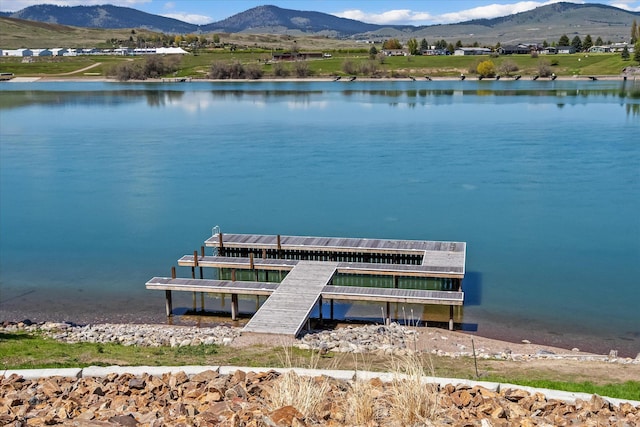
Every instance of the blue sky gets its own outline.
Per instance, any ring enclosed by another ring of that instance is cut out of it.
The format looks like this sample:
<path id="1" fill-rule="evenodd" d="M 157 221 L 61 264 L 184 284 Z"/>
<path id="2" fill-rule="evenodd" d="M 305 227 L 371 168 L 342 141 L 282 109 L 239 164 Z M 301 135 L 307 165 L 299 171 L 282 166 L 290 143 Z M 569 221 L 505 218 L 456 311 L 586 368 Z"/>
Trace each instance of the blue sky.
<path id="1" fill-rule="evenodd" d="M 0 11 L 16 11 L 32 5 L 45 3 L 71 6 L 109 4 L 130 7 L 150 13 L 170 17 L 197 24 L 205 24 L 218 21 L 256 6 L 270 4 L 289 9 L 318 11 L 370 23 L 383 24 L 432 25 L 466 21 L 471 19 L 499 17 L 528 10 L 543 5 L 559 1 L 497 1 L 445 0 L 370 0 L 366 1 L 334 0 L 265 0 L 261 1 L 245 0 L 77 0 L 0 0 Z M 633 11 L 640 11 L 640 1 L 630 0 L 607 0 L 595 1 L 572 1 L 578 3 L 598 3 L 610 5 Z"/>

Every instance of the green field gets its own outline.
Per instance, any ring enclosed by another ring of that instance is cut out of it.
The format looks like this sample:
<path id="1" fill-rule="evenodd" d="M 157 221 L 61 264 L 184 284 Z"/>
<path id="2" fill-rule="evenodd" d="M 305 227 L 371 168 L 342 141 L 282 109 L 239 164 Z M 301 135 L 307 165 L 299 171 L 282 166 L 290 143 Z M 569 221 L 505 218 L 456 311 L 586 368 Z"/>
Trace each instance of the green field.
<path id="1" fill-rule="evenodd" d="M 624 61 L 619 54 L 584 54 L 539 56 L 535 58 L 530 55 L 515 55 L 498 57 L 478 56 L 423 56 L 391 57 L 371 59 L 365 51 L 341 50 L 323 51 L 332 54 L 331 58 L 302 60 L 308 71 L 306 77 L 322 77 L 354 75 L 364 77 L 393 78 L 406 78 L 410 76 L 455 77 L 461 74 L 473 76 L 478 63 L 487 60 L 493 62 L 498 74 L 532 76 L 538 74 L 540 63 L 545 63 L 552 72 L 559 76 L 591 76 L 620 75 L 624 67 L 638 64 L 632 60 Z M 27 59 L 8 57 L 0 58 L 0 72 L 11 73 L 17 76 L 62 77 L 80 78 L 90 76 L 108 77 L 113 66 L 119 63 L 145 62 L 145 57 L 97 56 L 79 56 L 75 57 L 43 57 Z M 277 64 L 271 62 L 271 50 L 251 49 L 231 51 L 223 49 L 211 49 L 182 57 L 178 72 L 165 77 L 181 77 L 206 78 L 213 63 L 236 63 L 261 68 L 264 78 L 276 77 L 278 68 L 286 70 L 286 75 L 296 77 L 297 63 L 288 61 Z M 500 73 L 501 66 L 506 62 L 510 63 L 515 70 L 508 73 Z"/>

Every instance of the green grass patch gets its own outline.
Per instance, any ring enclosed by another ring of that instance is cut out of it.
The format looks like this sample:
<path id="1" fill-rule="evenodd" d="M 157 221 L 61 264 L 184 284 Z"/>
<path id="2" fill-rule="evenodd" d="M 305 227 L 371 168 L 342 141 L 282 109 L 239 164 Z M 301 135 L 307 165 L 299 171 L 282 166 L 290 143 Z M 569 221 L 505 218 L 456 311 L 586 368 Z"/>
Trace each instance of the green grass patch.
<path id="1" fill-rule="evenodd" d="M 544 55 L 534 58 L 529 55 L 516 55 L 491 58 L 486 56 L 425 56 L 391 57 L 381 59 L 371 59 L 366 52 L 345 49 L 331 50 L 321 50 L 332 54 L 331 58 L 307 60 L 311 77 L 326 77 L 338 75 L 350 75 L 388 77 L 426 76 L 439 77 L 456 77 L 461 74 L 472 75 L 478 63 L 484 60 L 491 60 L 499 73 L 501 63 L 508 61 L 517 66 L 518 70 L 510 73 L 530 76 L 538 74 L 538 66 L 545 62 L 556 75 L 561 76 L 619 75 L 624 67 L 636 64 L 632 61 L 624 61 L 619 54 L 596 54 Z M 0 58 L 0 71 L 13 73 L 17 76 L 53 76 L 72 72 L 71 77 L 84 77 L 81 69 L 99 63 L 99 65 L 86 71 L 106 76 L 115 64 L 126 61 L 144 61 L 144 57 L 98 56 L 81 56 L 77 57 L 65 57 L 33 58 L 32 63 L 22 63 L 22 58 Z M 246 66 L 257 64 L 263 68 L 265 78 L 274 77 L 274 66 L 270 62 L 272 51 L 260 49 L 251 49 L 232 51 L 225 49 L 199 51 L 196 55 L 186 55 L 182 57 L 179 68 L 175 76 L 182 77 L 205 78 L 214 62 L 238 62 Z M 290 76 L 295 77 L 294 63 L 286 62 L 282 64 L 290 70 Z M 352 70 L 344 65 L 350 63 Z"/>
<path id="2" fill-rule="evenodd" d="M 127 366 L 229 365 L 255 367 L 314 367 L 322 369 L 368 370 L 382 372 L 388 372 L 393 361 L 390 357 L 371 354 L 357 355 L 331 352 L 320 357 L 317 352 L 290 347 L 271 347 L 260 345 L 238 348 L 214 345 L 206 345 L 182 347 L 139 347 L 114 344 L 88 343 L 67 344 L 40 336 L 19 332 L 15 333 L 0 333 L 0 365 L 2 369 L 59 368 L 114 365 Z M 573 373 L 560 373 L 544 369 L 534 369 L 516 362 L 494 361 L 483 361 L 482 369 L 490 373 L 481 380 L 509 383 L 527 386 L 576 392 L 595 393 L 600 395 L 623 399 L 640 400 L 640 381 L 613 383 L 601 380 L 603 375 L 588 377 L 581 382 L 572 381 Z M 433 376 L 474 379 L 474 364 L 471 358 L 452 358 L 431 356 Z"/>
<path id="3" fill-rule="evenodd" d="M 640 381 L 629 381 L 619 384 L 606 384 L 602 385 L 593 383 L 588 381 L 582 382 L 570 382 L 547 380 L 536 380 L 520 378 L 507 378 L 500 376 L 489 376 L 481 379 L 494 382 L 504 382 L 519 385 L 532 387 L 583 393 L 596 394 L 613 398 L 626 399 L 640 401 Z"/>

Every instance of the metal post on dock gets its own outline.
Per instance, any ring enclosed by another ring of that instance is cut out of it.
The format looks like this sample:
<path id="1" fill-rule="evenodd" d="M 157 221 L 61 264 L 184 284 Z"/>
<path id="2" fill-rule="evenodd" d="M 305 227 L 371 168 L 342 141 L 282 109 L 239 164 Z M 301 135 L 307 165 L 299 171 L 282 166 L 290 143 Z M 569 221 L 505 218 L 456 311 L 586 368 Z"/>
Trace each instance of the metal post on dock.
<path id="1" fill-rule="evenodd" d="M 224 250 L 223 241 L 223 237 L 222 232 L 219 232 L 218 234 L 219 246 L 218 250 L 220 256 L 224 256 Z"/>
<path id="2" fill-rule="evenodd" d="M 231 312 L 232 320 L 237 320 L 238 314 L 238 295 L 236 294 L 231 294 L 232 300 L 231 308 Z"/>
<path id="3" fill-rule="evenodd" d="M 205 247 L 203 246 L 201 246 L 200 251 L 201 257 L 204 258 L 205 254 Z M 203 268 L 200 264 L 199 269 L 200 275 L 200 279 L 202 279 L 204 278 L 203 273 Z"/>
<path id="4" fill-rule="evenodd" d="M 386 317 L 385 321 L 387 326 L 389 326 L 391 322 L 390 315 L 390 303 L 388 300 L 386 303 Z"/>
<path id="5" fill-rule="evenodd" d="M 198 265 L 198 255 L 197 251 L 194 251 L 193 254 L 193 258 L 192 273 L 192 279 L 194 279 L 196 278 L 195 274 L 195 270 Z"/>
<path id="6" fill-rule="evenodd" d="M 279 233 L 277 236 L 277 253 L 278 259 L 280 259 L 282 258 L 281 253 L 281 237 Z"/>
<path id="7" fill-rule="evenodd" d="M 171 290 L 165 290 L 166 308 L 166 314 L 169 318 L 172 314 L 172 294 Z M 176 279 L 176 267 L 172 265 L 171 271 L 171 275 L 172 279 Z"/>
<path id="8" fill-rule="evenodd" d="M 449 330 L 452 331 L 454 330 L 454 306 L 452 305 L 449 306 L 450 309 Z"/>

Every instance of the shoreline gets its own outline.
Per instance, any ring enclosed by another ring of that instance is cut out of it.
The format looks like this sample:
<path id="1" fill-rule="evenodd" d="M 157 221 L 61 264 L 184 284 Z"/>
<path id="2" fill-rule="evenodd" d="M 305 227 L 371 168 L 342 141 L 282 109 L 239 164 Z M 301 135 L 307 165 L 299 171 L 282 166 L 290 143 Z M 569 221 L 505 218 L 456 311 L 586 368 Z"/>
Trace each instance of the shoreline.
<path id="1" fill-rule="evenodd" d="M 44 331 L 48 336 L 64 341 L 73 335 L 67 332 L 61 335 L 60 331 L 84 330 L 88 329 L 101 330 L 119 330 L 122 338 L 134 330 L 140 330 L 150 336 L 156 334 L 163 336 L 163 331 L 174 330 L 187 334 L 192 331 L 197 334 L 201 331 L 206 332 L 213 330 L 227 330 L 226 335 L 234 339 L 223 343 L 232 347 L 244 347 L 252 345 L 262 345 L 270 347 L 285 345 L 297 345 L 311 342 L 314 336 L 319 336 L 354 331 L 358 334 L 368 330 L 385 329 L 409 331 L 408 335 L 414 337 L 407 347 L 413 347 L 415 351 L 428 352 L 442 356 L 458 357 L 470 352 L 473 346 L 479 358 L 509 358 L 504 355 L 539 356 L 557 358 L 583 358 L 588 357 L 624 359 L 631 359 L 579 350 L 536 343 L 525 340 L 519 343 L 469 334 L 462 331 L 452 331 L 442 328 L 430 326 L 403 326 L 393 322 L 390 326 L 375 324 L 354 324 L 338 322 L 333 328 L 316 328 L 301 334 L 296 338 L 284 335 L 247 333 L 242 331 L 242 327 L 218 322 L 202 325 L 149 323 L 93 323 L 79 324 L 71 322 L 59 322 L 53 321 L 33 322 L 26 319 L 22 321 L 0 321 L 0 330 L 9 331 L 14 329 L 29 331 Z M 111 332 L 109 336 L 114 339 L 118 334 Z M 79 338 L 74 336 L 73 341 Z"/>
<path id="2" fill-rule="evenodd" d="M 417 344 L 425 351 L 442 352 L 446 355 L 468 351 L 475 345 L 476 351 L 506 355 L 515 354 L 533 356 L 542 352 L 543 354 L 569 356 L 575 358 L 586 356 L 594 356 L 600 358 L 609 358 L 635 360 L 640 361 L 640 352 L 633 354 L 613 349 L 598 351 L 588 346 L 574 347 L 575 343 L 553 342 L 536 338 L 537 334 L 533 332 L 525 338 L 506 337 L 498 331 L 480 334 L 459 329 L 451 331 L 443 327 L 433 326 L 401 326 L 405 328 L 415 330 L 422 337 Z M 10 316 L 0 319 L 0 326 L 30 324 L 38 325 L 47 324 L 66 324 L 78 327 L 96 327 L 102 325 L 118 325 L 136 327 L 144 330 L 149 327 L 203 330 L 220 327 L 233 329 L 239 333 L 238 346 L 248 346 L 245 336 L 250 336 L 248 343 L 273 346 L 273 343 L 301 341 L 305 335 L 337 330 L 359 328 L 370 326 L 384 326 L 380 323 L 337 321 L 331 325 L 316 326 L 308 333 L 295 338 L 269 334 L 242 333 L 242 328 L 249 319 L 244 317 L 235 322 L 222 316 L 203 316 L 193 315 L 187 316 L 177 315 L 163 323 L 157 316 L 142 316 L 135 320 L 118 318 L 118 316 L 108 316 L 102 319 L 96 318 L 91 320 L 81 316 L 75 321 L 48 318 L 44 320 L 38 318 L 34 321 L 25 318 L 18 320 Z"/>
<path id="3" fill-rule="evenodd" d="M 285 83 L 304 82 L 323 82 L 352 83 L 352 81 L 344 80 L 335 81 L 335 77 L 330 76 L 322 77 L 296 78 L 272 78 L 274 77 L 255 79 L 216 79 L 184 77 L 189 80 L 184 82 L 175 80 L 181 78 L 152 78 L 144 80 L 134 80 L 120 81 L 114 78 L 89 76 L 52 76 L 17 76 L 3 82 L 8 83 L 55 82 L 79 82 L 126 83 L 190 83 L 194 82 L 217 83 L 238 83 L 265 82 L 272 83 L 281 82 Z M 465 80 L 453 76 L 427 77 L 385 77 L 378 78 L 370 77 L 357 77 L 353 82 L 405 82 L 470 81 L 483 81 L 487 82 L 508 81 L 533 81 L 535 76 L 524 75 L 519 80 L 514 77 L 506 76 L 499 79 L 493 78 L 480 79 L 476 76 L 465 76 Z M 586 75 L 558 76 L 553 80 L 547 76 L 535 80 L 540 82 L 551 81 L 583 81 L 588 80 L 619 81 L 625 81 L 625 77 L 633 81 L 639 76 L 635 74 L 622 74 L 618 75 Z"/>

